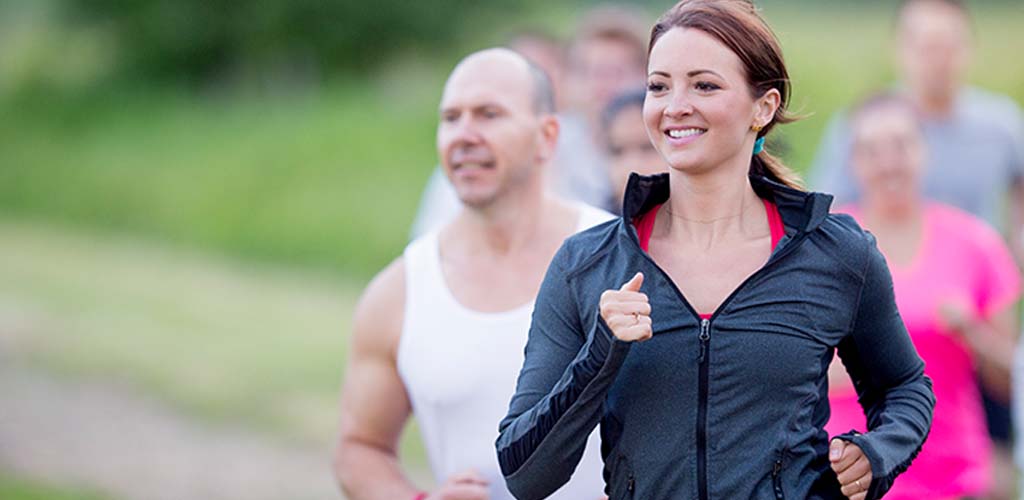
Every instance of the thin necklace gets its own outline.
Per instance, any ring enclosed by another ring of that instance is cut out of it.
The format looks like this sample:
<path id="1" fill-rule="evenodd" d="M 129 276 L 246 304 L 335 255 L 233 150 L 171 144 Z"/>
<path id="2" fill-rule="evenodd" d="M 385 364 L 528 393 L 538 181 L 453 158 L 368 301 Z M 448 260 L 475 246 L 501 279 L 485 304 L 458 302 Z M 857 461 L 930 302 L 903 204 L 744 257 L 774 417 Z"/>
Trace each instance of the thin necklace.
<path id="1" fill-rule="evenodd" d="M 742 206 L 740 212 L 735 214 L 709 219 L 693 219 L 673 213 L 670 204 L 666 208 L 667 213 L 672 217 L 691 222 L 706 224 L 738 217 L 744 214 L 748 206 Z"/>

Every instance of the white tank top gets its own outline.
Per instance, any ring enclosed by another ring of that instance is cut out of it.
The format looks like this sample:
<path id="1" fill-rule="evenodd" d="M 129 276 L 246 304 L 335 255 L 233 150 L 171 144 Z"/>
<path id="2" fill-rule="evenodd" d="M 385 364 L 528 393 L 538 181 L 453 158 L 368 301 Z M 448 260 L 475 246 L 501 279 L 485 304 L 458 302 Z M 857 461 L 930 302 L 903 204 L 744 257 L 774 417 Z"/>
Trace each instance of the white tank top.
<path id="1" fill-rule="evenodd" d="M 439 485 L 451 474 L 474 468 L 489 481 L 490 500 L 514 500 L 505 485 L 498 463 L 494 444 L 498 436 L 498 424 L 506 414 L 523 361 L 534 301 L 504 312 L 484 313 L 468 309 L 457 302 L 447 286 L 441 269 L 438 234 L 435 230 L 412 242 L 404 252 L 406 275 L 405 317 L 397 355 L 398 370 L 409 395 L 424 442 L 433 474 Z M 595 500 L 603 496 L 603 484 L 599 434 L 596 430 L 589 438 L 584 455 L 571 480 L 549 498 L 567 500 Z M 613 218 L 612 214 L 578 203 L 580 215 L 577 232 Z"/>

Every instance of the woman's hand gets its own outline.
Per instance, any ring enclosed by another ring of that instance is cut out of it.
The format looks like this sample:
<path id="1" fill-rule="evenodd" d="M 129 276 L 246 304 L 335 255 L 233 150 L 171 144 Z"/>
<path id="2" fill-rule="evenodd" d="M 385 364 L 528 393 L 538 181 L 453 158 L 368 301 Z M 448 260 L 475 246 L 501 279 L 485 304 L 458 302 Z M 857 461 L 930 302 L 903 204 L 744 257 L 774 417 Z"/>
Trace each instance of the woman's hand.
<path id="1" fill-rule="evenodd" d="M 628 342 L 646 340 L 652 337 L 653 333 L 650 315 L 651 310 L 647 295 L 639 291 L 643 282 L 644 276 L 638 272 L 633 278 L 626 283 L 618 290 L 607 290 L 601 294 L 599 309 L 602 318 L 617 339 Z"/>
<path id="2" fill-rule="evenodd" d="M 830 444 L 829 460 L 832 468 L 837 475 L 841 487 L 841 491 L 849 500 L 864 500 L 872 480 L 871 465 L 867 457 L 857 445 L 838 439 L 833 439 Z"/>

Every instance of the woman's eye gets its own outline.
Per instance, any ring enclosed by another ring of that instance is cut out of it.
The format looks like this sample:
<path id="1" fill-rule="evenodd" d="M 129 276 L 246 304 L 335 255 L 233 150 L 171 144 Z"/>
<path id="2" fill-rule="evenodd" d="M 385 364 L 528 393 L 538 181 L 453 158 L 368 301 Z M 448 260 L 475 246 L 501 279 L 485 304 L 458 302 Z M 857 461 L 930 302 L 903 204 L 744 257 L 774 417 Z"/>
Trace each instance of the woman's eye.
<path id="1" fill-rule="evenodd" d="M 649 83 L 647 86 L 647 90 L 650 92 L 659 92 L 665 90 L 666 86 L 660 83 Z"/>
<path id="2" fill-rule="evenodd" d="M 720 87 L 712 83 L 708 82 L 698 82 L 695 84 L 695 88 L 700 91 L 707 92 L 720 89 Z"/>

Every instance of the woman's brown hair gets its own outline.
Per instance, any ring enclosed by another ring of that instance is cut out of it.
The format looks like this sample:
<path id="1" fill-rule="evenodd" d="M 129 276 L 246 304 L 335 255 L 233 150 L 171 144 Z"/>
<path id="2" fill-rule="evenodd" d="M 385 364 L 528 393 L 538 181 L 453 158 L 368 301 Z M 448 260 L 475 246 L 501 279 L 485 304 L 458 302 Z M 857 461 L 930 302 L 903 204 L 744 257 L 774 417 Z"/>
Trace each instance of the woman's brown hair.
<path id="1" fill-rule="evenodd" d="M 765 137 L 776 125 L 795 121 L 795 117 L 788 112 L 787 105 L 790 98 L 790 82 L 780 45 L 775 35 L 749 0 L 682 0 L 665 13 L 652 28 L 648 50 L 648 56 L 660 37 L 673 28 L 690 28 L 700 30 L 714 37 L 738 56 L 744 68 L 751 94 L 756 100 L 774 87 L 779 93 L 782 99 L 773 119 L 758 134 L 759 139 Z M 751 174 L 758 174 L 796 189 L 802 189 L 803 183 L 799 176 L 775 157 L 764 150 L 752 157 L 750 168 Z"/>

